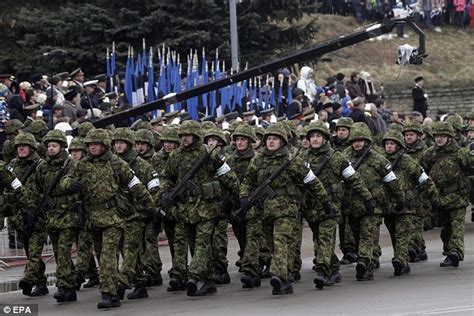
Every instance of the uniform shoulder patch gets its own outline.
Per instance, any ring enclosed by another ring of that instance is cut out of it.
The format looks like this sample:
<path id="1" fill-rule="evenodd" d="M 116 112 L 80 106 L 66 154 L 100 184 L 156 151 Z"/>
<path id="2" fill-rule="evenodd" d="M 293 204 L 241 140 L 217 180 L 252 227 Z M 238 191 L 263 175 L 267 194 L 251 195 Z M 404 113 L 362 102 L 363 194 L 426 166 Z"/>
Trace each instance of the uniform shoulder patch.
<path id="1" fill-rule="evenodd" d="M 387 164 L 383 167 L 387 170 L 391 170 L 392 167 L 390 163 Z"/>

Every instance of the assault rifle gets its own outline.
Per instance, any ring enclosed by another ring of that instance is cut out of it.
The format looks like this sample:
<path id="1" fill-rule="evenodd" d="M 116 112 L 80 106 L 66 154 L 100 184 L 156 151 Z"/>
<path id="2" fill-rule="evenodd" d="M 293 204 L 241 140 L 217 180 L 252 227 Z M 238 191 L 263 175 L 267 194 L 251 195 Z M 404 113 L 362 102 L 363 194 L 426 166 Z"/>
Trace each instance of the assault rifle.
<path id="1" fill-rule="evenodd" d="M 375 143 L 373 142 L 364 152 L 354 164 L 353 166 L 354 170 L 357 170 L 360 166 L 365 160 L 366 157 L 369 153 L 373 147 Z"/>
<path id="2" fill-rule="evenodd" d="M 191 180 L 195 175 L 204 163 L 204 162 L 208 160 L 213 151 L 218 147 L 216 146 L 210 151 L 206 154 L 201 157 L 171 191 L 167 197 L 172 200 L 174 200 L 179 197 L 184 195 L 185 192 L 189 190 L 190 191 L 194 190 L 196 186 Z M 160 213 L 165 218 L 168 210 L 161 208 Z"/>
<path id="3" fill-rule="evenodd" d="M 276 192 L 270 186 L 277 177 L 284 171 L 288 168 L 291 163 L 296 157 L 300 151 L 301 147 L 300 147 L 292 159 L 289 159 L 277 168 L 264 182 L 258 186 L 248 198 L 248 204 L 244 208 L 240 207 L 239 216 L 240 220 L 243 221 L 247 212 L 250 208 L 258 203 L 263 203 L 265 200 L 273 198 L 276 194 Z"/>

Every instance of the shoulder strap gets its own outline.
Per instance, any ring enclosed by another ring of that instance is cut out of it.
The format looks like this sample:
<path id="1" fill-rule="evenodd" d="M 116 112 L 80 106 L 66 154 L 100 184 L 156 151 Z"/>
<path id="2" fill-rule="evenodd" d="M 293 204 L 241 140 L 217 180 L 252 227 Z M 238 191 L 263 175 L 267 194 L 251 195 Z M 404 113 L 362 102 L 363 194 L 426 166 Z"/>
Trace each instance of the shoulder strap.
<path id="1" fill-rule="evenodd" d="M 37 159 L 32 162 L 32 163 L 22 176 L 20 180 L 21 182 L 21 183 L 25 184 L 30 176 L 31 176 L 36 169 L 41 160 L 39 157 Z"/>
<path id="2" fill-rule="evenodd" d="M 331 150 L 333 151 L 329 154 L 331 155 L 326 156 L 326 159 L 320 164 L 318 169 L 313 171 L 316 171 L 314 172 L 317 177 L 319 177 L 321 173 L 334 155 L 336 151 L 335 150 Z"/>

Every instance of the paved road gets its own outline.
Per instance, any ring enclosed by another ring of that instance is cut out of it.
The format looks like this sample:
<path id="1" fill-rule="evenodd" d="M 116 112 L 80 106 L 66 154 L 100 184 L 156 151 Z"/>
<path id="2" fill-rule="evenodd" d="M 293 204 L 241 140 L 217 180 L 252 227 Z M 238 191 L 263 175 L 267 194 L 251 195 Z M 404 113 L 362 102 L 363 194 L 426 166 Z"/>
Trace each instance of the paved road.
<path id="1" fill-rule="evenodd" d="M 280 297 L 272 296 L 269 281 L 265 279 L 261 288 L 250 291 L 241 289 L 238 273 L 233 265 L 237 244 L 232 237 L 230 243 L 231 252 L 230 256 L 232 284 L 220 287 L 217 294 L 202 298 L 189 298 L 184 293 L 175 294 L 167 293 L 165 286 L 149 289 L 150 299 L 138 301 L 124 301 L 122 307 L 108 312 L 115 315 L 316 315 L 474 315 L 474 223 L 467 223 L 466 228 L 466 253 L 465 260 L 459 268 L 440 268 L 439 263 L 442 259 L 438 228 L 425 234 L 429 261 L 422 263 L 412 264 L 412 272 L 408 277 L 394 278 L 391 263 L 392 251 L 386 229 L 382 229 L 381 242 L 383 253 L 381 260 L 381 269 L 376 272 L 374 282 L 355 282 L 355 265 L 342 266 L 343 283 L 320 290 L 315 289 L 312 281 L 316 273 L 311 270 L 312 264 L 310 231 L 306 228 L 304 232 L 302 281 L 294 283 L 294 294 Z M 39 315 L 56 315 L 97 314 L 96 303 L 99 297 L 98 289 L 81 290 L 78 295 L 78 302 L 62 305 L 57 305 L 52 297 L 55 287 L 50 287 L 50 295 L 40 298 L 25 298 L 18 292 L 0 294 L 0 304 L 11 303 L 23 304 L 28 303 L 39 304 Z M 170 267 L 168 247 L 162 248 L 165 270 Z"/>

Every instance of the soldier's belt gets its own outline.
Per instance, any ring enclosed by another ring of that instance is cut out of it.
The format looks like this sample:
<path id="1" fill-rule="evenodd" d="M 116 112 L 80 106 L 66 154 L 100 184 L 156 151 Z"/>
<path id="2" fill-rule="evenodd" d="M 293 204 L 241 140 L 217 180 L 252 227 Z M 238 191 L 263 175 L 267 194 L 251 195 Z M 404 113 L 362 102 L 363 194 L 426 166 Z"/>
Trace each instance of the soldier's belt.
<path id="1" fill-rule="evenodd" d="M 109 209 L 113 208 L 117 206 L 115 199 L 111 200 L 110 200 L 105 203 L 99 204 L 93 204 L 87 205 L 87 208 L 91 210 L 91 211 L 98 210 Z"/>

